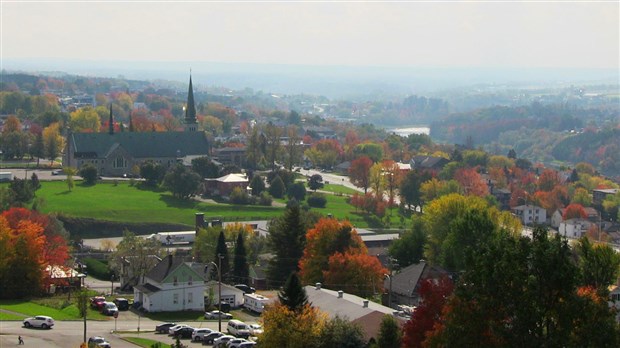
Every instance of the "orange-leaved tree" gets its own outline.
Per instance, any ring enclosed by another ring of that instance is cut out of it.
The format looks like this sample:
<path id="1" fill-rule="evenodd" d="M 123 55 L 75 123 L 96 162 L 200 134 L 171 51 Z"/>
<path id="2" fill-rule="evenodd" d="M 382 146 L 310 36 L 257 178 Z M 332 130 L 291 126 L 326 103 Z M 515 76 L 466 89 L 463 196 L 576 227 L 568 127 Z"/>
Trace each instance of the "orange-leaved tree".
<path id="1" fill-rule="evenodd" d="M 300 274 L 303 283 L 310 284 L 323 281 L 323 271 L 328 269 L 330 256 L 336 253 L 343 253 L 351 250 L 366 253 L 366 248 L 361 239 L 348 220 L 341 222 L 336 219 L 330 218 L 322 218 L 313 227 L 306 232 L 306 245 L 304 249 L 303 255 L 299 262 Z"/>
<path id="2" fill-rule="evenodd" d="M 366 253 L 361 253 L 359 249 L 349 249 L 349 251 L 342 253 L 338 252 L 330 256 L 328 261 L 329 265 L 327 270 L 323 272 L 325 283 L 327 287 L 340 290 L 363 297 L 367 297 L 379 292 L 382 288 L 382 280 L 384 275 L 388 273 L 387 269 L 383 267 L 377 257 L 369 255 Z"/>

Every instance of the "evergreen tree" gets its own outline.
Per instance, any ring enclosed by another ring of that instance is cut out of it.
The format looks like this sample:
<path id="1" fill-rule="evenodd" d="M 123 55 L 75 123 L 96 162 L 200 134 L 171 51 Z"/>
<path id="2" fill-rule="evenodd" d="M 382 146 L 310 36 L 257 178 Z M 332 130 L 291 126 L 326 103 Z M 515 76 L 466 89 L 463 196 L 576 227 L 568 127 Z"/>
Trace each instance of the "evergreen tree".
<path id="1" fill-rule="evenodd" d="M 246 249 L 244 243 L 244 231 L 240 231 L 237 237 L 234 253 L 233 268 L 233 274 L 234 278 L 237 283 L 246 283 L 249 277 L 249 269 L 247 259 Z"/>
<path id="2" fill-rule="evenodd" d="M 303 254 L 305 243 L 306 226 L 304 223 L 299 205 L 293 205 L 288 207 L 283 216 L 278 218 L 270 225 L 269 230 L 268 242 L 275 256 L 271 261 L 268 271 L 270 280 L 271 278 L 276 285 L 282 284 L 292 271 L 297 273 L 299 260 Z"/>
<path id="3" fill-rule="evenodd" d="M 401 331 L 400 327 L 395 318 L 391 315 L 385 315 L 380 325 L 380 328 L 377 345 L 378 348 L 384 348 L 401 347 Z"/>
<path id="4" fill-rule="evenodd" d="M 336 317 L 328 321 L 322 329 L 318 339 L 317 348 L 330 348 L 334 347 L 343 348 L 350 348 L 365 347 L 366 344 L 363 332 L 359 324 L 351 322 L 348 319 L 337 316 Z"/>
<path id="5" fill-rule="evenodd" d="M 281 304 L 284 305 L 293 311 L 298 311 L 304 307 L 308 302 L 307 295 L 296 272 L 291 272 L 285 283 L 283 288 L 278 294 L 278 298 Z"/>
<path id="6" fill-rule="evenodd" d="M 271 185 L 269 189 L 269 193 L 274 197 L 277 198 L 281 198 L 284 196 L 286 189 L 283 180 L 279 177 L 281 176 L 276 176 L 274 180 L 272 180 Z"/>
<path id="7" fill-rule="evenodd" d="M 220 272 L 221 270 L 222 279 L 224 279 L 230 270 L 229 263 L 228 248 L 227 250 L 226 242 L 223 229 L 222 231 L 221 229 L 218 239 L 215 252 L 215 256 L 214 263 L 221 267 Z M 221 257 L 221 262 L 220 260 Z"/>
<path id="8" fill-rule="evenodd" d="M 252 179 L 250 183 L 250 187 L 252 190 L 252 195 L 257 196 L 259 196 L 265 189 L 265 184 L 263 178 L 259 175 L 255 175 Z"/>

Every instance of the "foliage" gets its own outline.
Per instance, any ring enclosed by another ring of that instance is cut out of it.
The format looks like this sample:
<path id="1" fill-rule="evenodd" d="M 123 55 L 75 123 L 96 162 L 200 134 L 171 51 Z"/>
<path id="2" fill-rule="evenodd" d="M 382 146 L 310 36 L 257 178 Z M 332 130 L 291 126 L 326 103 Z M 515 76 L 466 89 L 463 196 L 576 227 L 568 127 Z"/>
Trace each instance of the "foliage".
<path id="1" fill-rule="evenodd" d="M 71 113 L 70 116 L 69 126 L 73 132 L 79 133 L 92 132 L 99 132 L 101 129 L 101 123 L 99 115 L 92 107 L 88 106 L 87 107 L 81 108 Z"/>
<path id="2" fill-rule="evenodd" d="M 194 256 L 199 262 L 207 263 L 215 259 L 215 248 L 217 241 L 221 228 L 219 227 L 213 227 L 208 227 L 199 229 L 196 235 L 196 239 L 192 251 Z"/>
<path id="3" fill-rule="evenodd" d="M 182 199 L 187 199 L 194 195 L 198 190 L 201 179 L 200 175 L 187 168 L 181 164 L 177 164 L 176 166 L 172 167 L 164 177 L 163 185 L 172 192 L 175 197 Z"/>
<path id="4" fill-rule="evenodd" d="M 112 271 L 108 266 L 107 262 L 105 263 L 93 258 L 88 257 L 82 259 L 82 262 L 86 267 L 88 274 L 89 275 L 97 279 L 105 281 L 109 281 L 114 273 Z"/>
<path id="5" fill-rule="evenodd" d="M 327 198 L 326 200 L 325 195 L 318 193 L 313 193 L 307 198 L 307 202 L 310 207 L 321 208 L 325 208 L 327 203 Z"/>
<path id="6" fill-rule="evenodd" d="M 319 167 L 328 169 L 333 167 L 337 163 L 338 159 L 342 156 L 343 152 L 342 148 L 340 144 L 337 140 L 333 139 L 322 139 L 317 142 L 309 149 L 303 153 L 311 160 L 314 165 Z"/>
<path id="7" fill-rule="evenodd" d="M 366 342 L 364 336 L 361 326 L 348 320 L 348 318 L 343 318 L 336 316 L 325 323 L 319 335 L 318 342 L 316 346 L 318 348 L 330 348 L 334 347 L 345 348 L 353 348 L 364 347 Z"/>
<path id="8" fill-rule="evenodd" d="M 96 183 L 98 176 L 97 168 L 93 165 L 89 163 L 82 166 L 79 171 L 79 175 L 84 179 L 84 183 L 88 185 L 92 185 Z"/>
<path id="9" fill-rule="evenodd" d="M 401 182 L 399 189 L 401 201 L 406 204 L 411 208 L 411 206 L 422 206 L 424 201 L 422 198 L 422 194 L 421 189 L 422 184 L 431 178 L 431 174 L 425 171 L 410 170 L 406 173 Z"/>
<path id="10" fill-rule="evenodd" d="M 238 234 L 235 245 L 234 253 L 233 266 L 233 279 L 238 283 L 247 283 L 249 279 L 249 268 L 247 260 L 247 254 L 246 250 L 245 245 L 244 231 L 240 231 Z"/>
<path id="11" fill-rule="evenodd" d="M 404 268 L 412 264 L 417 263 L 423 258 L 424 249 L 427 237 L 423 230 L 422 221 L 415 216 L 413 220 L 413 225 L 411 229 L 404 232 L 402 234 L 399 238 L 393 241 L 389 247 L 389 255 L 397 260 L 400 267 Z"/>
<path id="12" fill-rule="evenodd" d="M 232 191 L 229 198 L 230 203 L 240 205 L 244 205 L 251 204 L 251 198 L 247 192 L 247 191 L 239 187 L 235 187 Z"/>
<path id="13" fill-rule="evenodd" d="M 356 186 L 364 189 L 365 194 L 370 185 L 370 169 L 373 164 L 372 160 L 367 156 L 362 156 L 352 161 L 349 170 L 349 174 L 351 182 Z"/>
<path id="14" fill-rule="evenodd" d="M 275 219 L 269 227 L 268 243 L 275 256 L 270 262 L 268 270 L 269 279 L 275 284 L 283 284 L 291 272 L 298 272 L 298 262 L 302 256 L 306 240 L 306 231 L 308 224 L 304 219 L 302 212 L 298 205 L 294 205 L 287 208 L 283 216 Z"/>
<path id="15" fill-rule="evenodd" d="M 262 320 L 264 332 L 260 337 L 260 345 L 267 347 L 298 348 L 312 348 L 317 347 L 320 334 L 327 320 L 327 316 L 309 305 L 304 306 L 300 311 L 293 311 L 283 305 L 278 303 L 266 309 L 262 316 Z"/>
<path id="16" fill-rule="evenodd" d="M 353 153 L 357 158 L 365 157 L 369 158 L 372 162 L 376 163 L 382 161 L 384 156 L 382 144 L 368 142 L 366 143 L 359 144 L 353 149 Z"/>
<path id="17" fill-rule="evenodd" d="M 318 174 L 314 174 L 309 178 L 308 183 L 308 187 L 312 190 L 316 192 L 317 189 L 320 189 L 324 187 L 323 180 L 322 176 Z"/>
<path id="18" fill-rule="evenodd" d="M 380 348 L 401 347 L 401 337 L 402 335 L 400 325 L 392 315 L 384 315 L 383 319 L 381 323 L 380 328 L 379 335 L 377 339 L 377 347 Z"/>
<path id="19" fill-rule="evenodd" d="M 153 187 L 157 186 L 163 179 L 165 172 L 164 167 L 159 163 L 152 160 L 148 160 L 140 163 L 140 176 L 145 179 L 144 183 L 146 186 Z"/>
<path id="20" fill-rule="evenodd" d="M 281 304 L 287 308 L 292 311 L 297 311 L 301 310 L 308 304 L 308 300 L 307 295 L 296 272 L 291 272 L 284 285 L 278 293 L 278 298 Z"/>
<path id="21" fill-rule="evenodd" d="M 259 205 L 266 206 L 271 206 L 272 204 L 273 199 L 269 193 L 267 192 L 262 192 L 260 195 L 259 201 Z"/>
<path id="22" fill-rule="evenodd" d="M 288 190 L 287 191 L 287 196 L 291 199 L 295 199 L 298 201 L 302 201 L 305 199 L 306 193 L 306 189 L 304 184 L 300 182 L 298 182 L 289 186 Z"/>
<path id="23" fill-rule="evenodd" d="M 456 171 L 454 178 L 460 185 L 462 189 L 462 192 L 466 195 L 473 195 L 483 197 L 489 194 L 488 188 L 485 182 L 480 175 L 475 169 L 471 168 L 463 168 Z"/>
<path id="24" fill-rule="evenodd" d="M 223 279 L 229 278 L 230 264 L 230 260 L 226 243 L 226 239 L 223 230 L 220 230 L 218 237 L 214 255 L 214 259 L 213 262 L 218 265 L 220 271 Z"/>
<path id="25" fill-rule="evenodd" d="M 364 297 L 370 297 L 381 289 L 382 280 L 388 270 L 383 267 L 377 257 L 368 255 L 365 248 L 348 248 L 344 253 L 340 252 L 336 252 L 329 257 L 327 270 L 323 272 L 324 281 L 327 286 L 333 288 L 337 287 L 345 292 Z"/>
<path id="26" fill-rule="evenodd" d="M 219 167 L 214 163 L 207 157 L 200 157 L 198 158 L 192 159 L 191 164 L 193 171 L 197 173 L 203 178 L 217 178 L 219 175 Z"/>
<path id="27" fill-rule="evenodd" d="M 144 277 L 158 262 L 154 256 L 163 257 L 164 251 L 160 241 L 155 239 L 138 237 L 130 231 L 124 230 L 122 239 L 118 244 L 115 251 L 109 257 L 109 267 L 114 271 L 116 275 L 130 277 L 135 277 L 136 282 L 140 277 Z M 127 260 L 131 261 L 123 267 L 121 265 Z M 124 270 L 126 274 L 120 273 Z"/>
<path id="28" fill-rule="evenodd" d="M 35 195 L 35 191 L 31 182 L 25 179 L 21 179 L 14 177 L 10 183 L 8 188 L 11 192 L 10 196 L 12 199 L 14 205 L 18 205 L 22 206 L 32 201 Z"/>
<path id="29" fill-rule="evenodd" d="M 269 188 L 269 191 L 270 195 L 276 198 L 283 198 L 284 195 L 286 191 L 286 188 L 283 181 L 280 177 L 281 176 L 276 176 L 271 182 L 271 184 Z"/>
<path id="30" fill-rule="evenodd" d="M 51 164 L 61 152 L 64 147 L 64 138 L 60 134 L 60 127 L 59 123 L 53 123 L 44 129 L 42 133 L 44 144 L 46 157 L 51 160 Z"/>
<path id="31" fill-rule="evenodd" d="M 252 195 L 257 196 L 261 195 L 261 194 L 265 189 L 265 184 L 263 179 L 260 175 L 256 174 L 252 179 L 249 185 L 252 191 Z"/>
<path id="32" fill-rule="evenodd" d="M 587 214 L 584 209 L 580 204 L 576 204 L 575 203 L 571 204 L 566 207 L 562 216 L 562 219 L 565 220 L 576 218 L 580 218 L 584 219 L 587 218 Z"/>
<path id="33" fill-rule="evenodd" d="M 582 237 L 577 245 L 576 249 L 579 256 L 579 268 L 581 276 L 581 284 L 592 287 L 600 294 L 606 297 L 608 294 L 608 286 L 616 282 L 620 269 L 620 255 L 614 251 L 612 247 L 606 244 L 596 244 L 592 245 L 590 241 L 587 237 Z"/>
<path id="34" fill-rule="evenodd" d="M 312 284 L 323 281 L 323 271 L 328 269 L 329 263 L 329 258 L 336 253 L 344 253 L 350 250 L 363 252 L 366 248 L 361 239 L 348 221 L 341 222 L 332 218 L 322 218 L 312 228 L 307 231 L 306 238 L 306 244 L 303 250 L 303 256 L 299 262 L 300 274 L 303 282 Z"/>

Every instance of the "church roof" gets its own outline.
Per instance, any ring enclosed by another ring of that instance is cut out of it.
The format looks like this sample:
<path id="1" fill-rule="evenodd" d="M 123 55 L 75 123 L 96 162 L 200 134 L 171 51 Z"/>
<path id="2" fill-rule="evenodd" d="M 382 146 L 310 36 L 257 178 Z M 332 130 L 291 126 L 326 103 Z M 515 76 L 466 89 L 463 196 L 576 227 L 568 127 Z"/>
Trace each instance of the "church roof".
<path id="1" fill-rule="evenodd" d="M 105 158 L 113 148 L 120 146 L 128 152 L 135 158 L 180 157 L 191 155 L 208 155 L 209 143 L 203 132 L 122 132 L 113 134 L 103 133 L 75 133 L 71 134 L 72 141 L 71 142 L 76 158 L 84 157 L 91 158 Z"/>
<path id="2" fill-rule="evenodd" d="M 185 113 L 185 124 L 195 124 L 197 123 L 196 116 L 196 111 L 193 92 L 193 90 L 192 79 L 190 75 L 189 88 L 187 102 Z"/>

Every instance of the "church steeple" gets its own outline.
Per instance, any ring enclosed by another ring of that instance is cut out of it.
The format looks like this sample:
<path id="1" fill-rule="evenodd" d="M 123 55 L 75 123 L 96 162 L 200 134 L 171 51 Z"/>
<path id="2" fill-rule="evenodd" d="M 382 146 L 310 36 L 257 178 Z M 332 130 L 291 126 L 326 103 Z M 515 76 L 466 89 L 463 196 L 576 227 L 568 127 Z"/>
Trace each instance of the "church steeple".
<path id="1" fill-rule="evenodd" d="M 129 116 L 129 132 L 134 132 L 134 128 L 132 120 L 132 115 L 130 111 Z"/>
<path id="2" fill-rule="evenodd" d="M 114 134 L 114 128 L 113 117 L 112 108 L 112 104 L 110 104 L 109 124 L 109 133 L 110 135 Z"/>
<path id="3" fill-rule="evenodd" d="M 192 78 L 190 73 L 189 87 L 187 100 L 187 104 L 185 110 L 185 117 L 184 121 L 185 125 L 185 131 L 196 131 L 197 120 L 196 119 L 196 111 L 193 92 Z"/>

